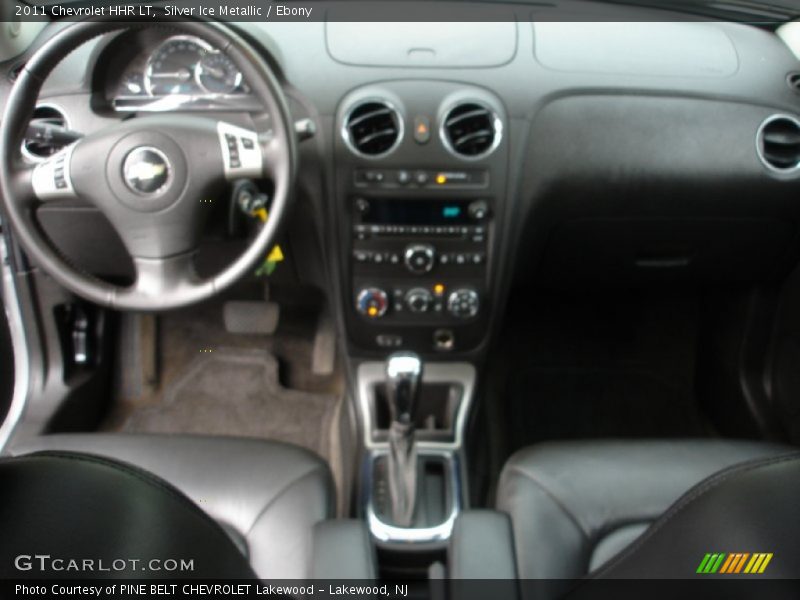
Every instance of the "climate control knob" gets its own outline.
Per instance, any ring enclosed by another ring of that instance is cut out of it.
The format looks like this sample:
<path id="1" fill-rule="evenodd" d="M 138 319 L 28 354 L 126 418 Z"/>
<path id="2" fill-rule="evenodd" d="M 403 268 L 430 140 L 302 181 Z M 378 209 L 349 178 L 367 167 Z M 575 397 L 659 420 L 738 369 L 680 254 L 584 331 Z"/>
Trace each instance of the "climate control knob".
<path id="1" fill-rule="evenodd" d="M 379 288 L 370 287 L 361 289 L 356 296 L 356 308 L 359 313 L 367 317 L 376 319 L 382 317 L 387 312 L 389 305 L 389 301 L 386 292 Z"/>
<path id="2" fill-rule="evenodd" d="M 474 290 L 466 288 L 462 288 L 453 291 L 449 296 L 447 306 L 449 312 L 455 317 L 466 319 L 474 317 L 478 314 L 480 306 L 479 294 Z"/>
<path id="3" fill-rule="evenodd" d="M 415 288 L 406 293 L 405 301 L 408 308 L 411 312 L 418 313 L 423 313 L 429 310 L 432 300 L 432 294 L 427 290 L 423 288 Z"/>
<path id="4" fill-rule="evenodd" d="M 431 271 L 435 263 L 435 248 L 428 244 L 416 244 L 406 247 L 404 259 L 407 267 L 412 273 L 419 274 L 424 274 Z"/>

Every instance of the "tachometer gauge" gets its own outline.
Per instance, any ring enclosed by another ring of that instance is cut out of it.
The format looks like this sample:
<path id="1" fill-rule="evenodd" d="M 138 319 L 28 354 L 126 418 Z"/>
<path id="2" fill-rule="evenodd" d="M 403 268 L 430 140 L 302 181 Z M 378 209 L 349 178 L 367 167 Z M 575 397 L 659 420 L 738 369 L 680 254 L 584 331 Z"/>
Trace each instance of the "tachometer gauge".
<path id="1" fill-rule="evenodd" d="M 207 53 L 202 60 L 198 62 L 195 71 L 195 78 L 198 84 L 207 92 L 213 94 L 232 94 L 242 85 L 242 74 L 228 57 L 219 52 Z"/>
<path id="2" fill-rule="evenodd" d="M 118 96 L 125 97 L 133 97 L 146 95 L 146 91 L 144 83 L 144 76 L 140 73 L 128 73 L 121 81 L 119 87 Z"/>
<path id="3" fill-rule="evenodd" d="M 185 36 L 176 36 L 165 41 L 152 55 L 148 61 L 145 74 L 145 87 L 148 93 L 152 96 L 183 95 L 196 95 L 199 91 L 195 75 L 198 65 L 209 55 L 214 53 L 213 49 L 201 39 Z"/>

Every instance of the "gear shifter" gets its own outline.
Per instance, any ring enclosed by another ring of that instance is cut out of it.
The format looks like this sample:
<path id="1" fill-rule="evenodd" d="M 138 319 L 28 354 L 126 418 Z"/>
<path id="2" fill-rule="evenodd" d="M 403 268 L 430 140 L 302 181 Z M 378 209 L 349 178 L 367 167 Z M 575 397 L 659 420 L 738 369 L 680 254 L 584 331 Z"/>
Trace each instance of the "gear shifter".
<path id="1" fill-rule="evenodd" d="M 416 498 L 417 478 L 417 461 L 414 434 L 413 412 L 421 392 L 422 362 L 416 354 L 408 352 L 401 352 L 390 355 L 386 367 L 386 394 L 390 416 L 388 469 L 389 487 L 392 506 L 392 517 L 396 526 L 409 527 L 413 521 Z"/>

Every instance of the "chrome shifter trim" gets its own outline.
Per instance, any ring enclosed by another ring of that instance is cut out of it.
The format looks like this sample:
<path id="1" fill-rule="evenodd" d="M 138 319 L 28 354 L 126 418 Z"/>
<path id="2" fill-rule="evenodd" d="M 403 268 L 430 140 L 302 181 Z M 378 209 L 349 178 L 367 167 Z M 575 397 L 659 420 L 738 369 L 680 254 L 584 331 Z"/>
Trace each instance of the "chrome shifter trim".
<path id="1" fill-rule="evenodd" d="M 458 451 L 462 448 L 464 431 L 473 399 L 476 376 L 475 367 L 469 363 L 434 363 L 425 362 L 422 383 L 457 383 L 462 385 L 462 397 L 453 427 L 454 437 L 452 442 L 445 442 L 417 440 L 416 445 L 421 453 L 427 450 L 443 450 Z M 360 364 L 357 371 L 357 393 L 364 439 L 364 444 L 367 449 L 388 449 L 388 441 L 375 441 L 372 436 L 373 415 L 370 400 L 371 390 L 379 383 L 386 382 L 386 362 L 366 362 Z"/>
<path id="2" fill-rule="evenodd" d="M 367 471 L 364 488 L 367 522 L 371 533 L 379 542 L 430 543 L 444 543 L 450 538 L 456 517 L 462 508 L 461 498 L 462 494 L 461 474 L 458 454 L 450 451 L 439 451 L 431 450 L 418 452 L 420 457 L 428 457 L 432 456 L 442 458 L 447 466 L 451 500 L 446 519 L 441 523 L 432 527 L 416 528 L 406 528 L 394 526 L 380 519 L 375 509 L 372 496 L 372 479 L 374 471 L 374 463 L 378 458 L 387 456 L 387 450 L 377 450 L 369 453 L 365 460 Z"/>

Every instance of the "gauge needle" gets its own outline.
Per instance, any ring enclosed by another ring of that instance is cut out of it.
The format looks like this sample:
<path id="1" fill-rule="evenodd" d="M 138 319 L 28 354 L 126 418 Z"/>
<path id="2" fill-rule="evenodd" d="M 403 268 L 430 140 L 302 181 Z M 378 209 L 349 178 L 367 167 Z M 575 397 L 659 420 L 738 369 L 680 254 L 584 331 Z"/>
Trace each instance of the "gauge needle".
<path id="1" fill-rule="evenodd" d="M 226 71 L 221 68 L 211 67 L 207 65 L 201 65 L 201 71 L 204 72 L 212 77 L 219 79 L 224 79 L 226 76 Z"/>
<path id="2" fill-rule="evenodd" d="M 188 71 L 180 70 L 182 71 L 170 72 L 161 72 L 151 73 L 150 78 L 161 79 L 161 78 L 168 79 L 176 79 L 184 81 L 191 79 L 191 75 Z"/>

